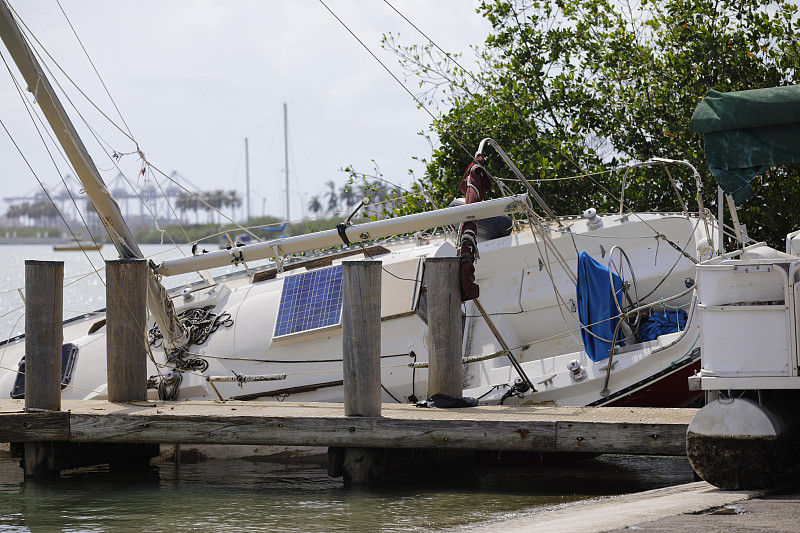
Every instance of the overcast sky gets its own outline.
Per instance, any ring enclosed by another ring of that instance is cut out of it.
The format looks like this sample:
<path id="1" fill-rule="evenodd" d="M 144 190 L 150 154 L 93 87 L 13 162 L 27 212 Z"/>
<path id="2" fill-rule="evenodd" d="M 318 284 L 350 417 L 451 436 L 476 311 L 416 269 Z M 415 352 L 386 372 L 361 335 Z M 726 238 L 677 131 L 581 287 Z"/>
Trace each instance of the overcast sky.
<path id="1" fill-rule="evenodd" d="M 431 119 L 317 0 L 160 1 L 112 1 L 60 0 L 65 11 L 147 159 L 168 174 L 174 170 L 202 189 L 236 189 L 245 197 L 244 139 L 249 137 L 251 214 L 285 214 L 284 189 L 283 102 L 288 104 L 291 217 L 299 219 L 312 195 L 323 193 L 329 179 L 343 185 L 347 176 L 338 169 L 349 165 L 371 174 L 374 158 L 388 181 L 409 185 L 409 168 L 420 178 L 423 169 L 412 157 L 430 157 L 430 146 L 418 133 L 428 128 Z M 117 116 L 55 0 L 11 0 L 20 17 L 77 84 L 110 115 Z M 491 27 L 476 12 L 477 0 L 391 0 L 392 4 L 448 52 L 472 55 L 469 46 L 482 44 Z M 399 33 L 408 45 L 425 40 L 381 0 L 324 0 L 331 9 L 402 79 L 396 57 L 380 48 L 381 36 L 387 32 Z M 5 67 L 0 75 L 0 118 L 34 163 L 42 180 L 50 186 L 59 182 L 59 174 L 37 146 L 32 127 Z M 4 131 L 0 130 L 0 157 L 4 197 L 29 195 L 39 187 Z M 113 150 L 130 153 L 135 146 L 93 113 L 86 113 L 87 118 Z M 108 184 L 119 173 L 91 140 L 85 141 Z M 122 169 L 135 181 L 136 157 L 125 156 Z M 419 92 L 413 81 L 407 83 L 412 92 Z"/>

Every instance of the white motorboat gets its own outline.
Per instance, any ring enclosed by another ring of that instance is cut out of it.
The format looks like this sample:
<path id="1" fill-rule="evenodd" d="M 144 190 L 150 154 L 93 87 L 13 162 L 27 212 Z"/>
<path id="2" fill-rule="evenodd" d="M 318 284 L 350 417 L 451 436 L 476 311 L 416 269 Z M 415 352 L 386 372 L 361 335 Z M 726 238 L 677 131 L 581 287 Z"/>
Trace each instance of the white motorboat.
<path id="1" fill-rule="evenodd" d="M 694 469 L 706 481 L 726 490 L 764 488 L 797 471 L 791 467 L 800 463 L 797 442 L 800 437 L 800 420 L 796 406 L 800 396 L 800 331 L 800 232 L 794 231 L 786 236 L 785 253 L 760 242 L 710 259 L 698 265 L 697 280 L 698 312 L 702 329 L 702 367 L 689 381 L 691 389 L 705 392 L 709 400 L 690 423 L 687 433 L 687 454 Z M 691 120 L 691 130 L 704 135 L 706 157 L 717 180 L 726 190 L 731 211 L 735 215 L 734 196 L 742 203 L 752 192 L 748 183 L 773 165 L 800 161 L 800 85 L 724 93 L 711 90 L 697 108 Z"/>

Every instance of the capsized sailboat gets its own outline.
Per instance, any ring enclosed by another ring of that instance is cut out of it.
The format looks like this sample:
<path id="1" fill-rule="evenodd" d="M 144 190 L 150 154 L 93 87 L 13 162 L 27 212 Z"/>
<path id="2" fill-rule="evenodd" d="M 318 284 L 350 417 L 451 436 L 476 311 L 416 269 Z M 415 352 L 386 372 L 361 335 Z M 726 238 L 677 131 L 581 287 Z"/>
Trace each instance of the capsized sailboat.
<path id="1" fill-rule="evenodd" d="M 700 394 L 687 388 L 685 378 L 698 367 L 700 352 L 693 289 L 696 263 L 714 254 L 721 242 L 717 223 L 700 204 L 697 211 L 634 213 L 624 211 L 624 181 L 618 213 L 598 214 L 590 205 L 582 215 L 557 217 L 497 143 L 487 138 L 477 150 L 501 159 L 528 193 L 402 217 L 342 227 L 334 230 L 246 245 L 152 265 L 148 285 L 148 366 L 151 398 L 342 401 L 341 276 L 343 259 L 371 258 L 382 261 L 382 384 L 384 401 L 413 401 L 427 396 L 427 335 L 424 259 L 458 255 L 454 233 L 436 229 L 478 220 L 476 279 L 482 296 L 463 305 L 464 392 L 485 402 L 560 405 L 686 405 Z M 3 2 L 0 33 L 30 87 L 37 87 L 37 100 L 102 219 L 121 258 L 142 257 L 140 249 L 40 67 Z M 63 398 L 106 398 L 105 319 L 100 311 L 64 323 Z M 4 369 L 0 370 L 0 389 L 19 399 L 25 393 L 21 372 L 24 336 L 4 342 Z M 698 172 L 685 162 L 657 159 L 624 169 L 627 174 L 642 166 L 685 168 L 700 187 Z M 169 276 L 200 271 L 202 280 L 165 291 Z M 239 269 L 215 278 L 204 271 L 224 265 Z M 492 223 L 502 216 L 506 224 Z"/>

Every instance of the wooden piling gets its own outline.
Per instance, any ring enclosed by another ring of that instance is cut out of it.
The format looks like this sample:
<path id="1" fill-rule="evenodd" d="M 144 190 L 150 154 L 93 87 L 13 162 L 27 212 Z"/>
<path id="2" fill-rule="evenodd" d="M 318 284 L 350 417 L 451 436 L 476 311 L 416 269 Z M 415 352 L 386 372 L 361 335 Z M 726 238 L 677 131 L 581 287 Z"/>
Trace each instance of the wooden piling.
<path id="1" fill-rule="evenodd" d="M 25 312 L 25 406 L 26 410 L 42 410 L 59 411 L 61 407 L 61 358 L 63 339 L 63 284 L 64 262 L 58 261 L 25 260 L 25 289 L 26 293 Z M 24 468 L 26 477 L 43 477 L 52 473 L 52 469 L 48 467 L 48 459 L 52 465 L 53 451 L 53 442 L 25 442 L 24 447 Z"/>
<path id="2" fill-rule="evenodd" d="M 351 417 L 381 417 L 381 378 L 380 361 L 381 339 L 380 317 L 381 309 L 381 261 L 343 261 L 343 278 L 342 282 L 343 296 L 342 326 L 343 330 L 343 382 L 345 415 Z M 375 484 L 377 480 L 374 470 L 380 450 L 367 448 L 345 448 L 332 455 L 332 461 L 342 464 L 331 467 L 343 476 L 345 487 Z"/>
<path id="3" fill-rule="evenodd" d="M 146 345 L 146 300 L 147 262 L 143 259 L 120 259 L 106 261 L 107 344 L 107 362 L 108 396 L 110 402 L 128 402 L 146 400 L 147 396 Z"/>
<path id="4" fill-rule="evenodd" d="M 63 340 L 63 281 L 64 263 L 60 261 L 25 260 L 26 315 L 25 328 L 26 339 L 25 348 L 25 408 L 33 409 L 61 410 L 61 356 Z"/>
<path id="5" fill-rule="evenodd" d="M 380 317 L 381 309 L 381 261 L 365 261 L 344 261 L 342 285 L 343 293 L 342 327 L 343 331 L 343 382 L 345 415 L 350 416 L 381 416 L 381 390 L 380 361 L 381 339 Z"/>
<path id="6" fill-rule="evenodd" d="M 461 261 L 456 257 L 430 257 L 425 259 L 425 276 L 427 288 L 427 308 L 429 353 L 428 396 L 440 393 L 460 398 L 463 390 L 462 347 L 462 326 L 459 269 Z"/>

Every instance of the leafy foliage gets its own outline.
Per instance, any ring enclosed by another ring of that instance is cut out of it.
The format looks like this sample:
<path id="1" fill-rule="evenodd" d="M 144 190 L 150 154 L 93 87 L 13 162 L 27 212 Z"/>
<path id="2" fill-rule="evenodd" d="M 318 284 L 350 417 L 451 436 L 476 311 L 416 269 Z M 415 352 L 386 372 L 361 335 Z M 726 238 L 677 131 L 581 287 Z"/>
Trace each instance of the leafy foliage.
<path id="1" fill-rule="evenodd" d="M 599 189 L 591 178 L 566 180 L 562 178 L 606 171 L 625 163 L 659 157 L 687 160 L 703 174 L 705 206 L 716 206 L 716 187 L 705 164 L 701 136 L 688 133 L 689 120 L 699 100 L 712 88 L 724 92 L 798 83 L 800 61 L 798 7 L 788 0 L 641 0 L 638 4 L 623 0 L 484 0 L 478 10 L 494 27 L 482 50 L 479 72 L 469 73 L 458 64 L 458 58 L 443 54 L 433 44 L 404 46 L 392 35 L 385 36 L 383 45 L 395 51 L 408 74 L 417 77 L 426 105 L 448 110 L 431 127 L 431 136 L 441 140 L 427 164 L 427 176 L 414 187 L 429 190 L 437 201 L 445 202 L 458 191 L 458 182 L 481 139 L 489 136 L 501 144 L 524 174 L 535 182 L 541 193 L 558 214 L 578 213 L 591 205 L 602 211 L 612 211 L 618 203 L 620 176 L 607 173 Z M 797 165 L 774 168 L 768 177 L 755 180 L 756 195 L 738 213 L 752 235 L 778 246 L 797 223 L 791 216 L 799 192 Z M 624 195 L 629 208 L 637 210 L 676 210 L 681 208 L 661 170 L 640 172 Z M 510 177 L 502 162 L 489 152 L 489 171 L 498 176 Z M 689 175 L 677 176 L 690 203 L 694 192 Z"/>

